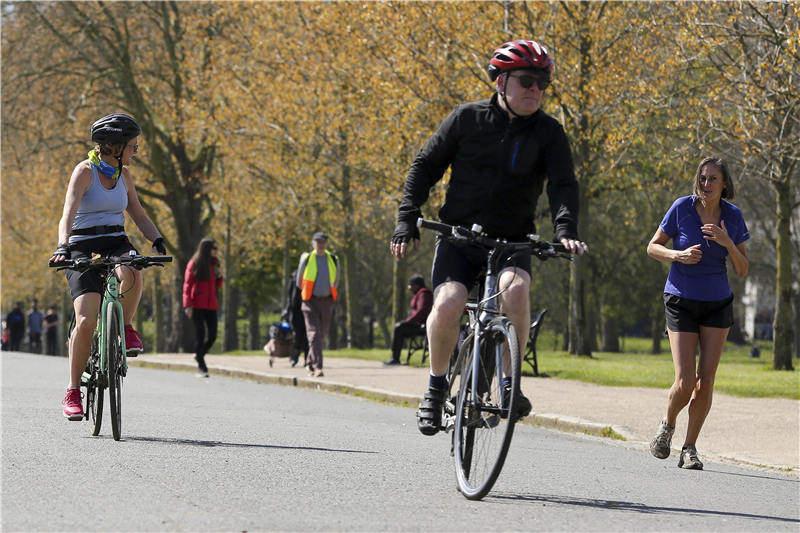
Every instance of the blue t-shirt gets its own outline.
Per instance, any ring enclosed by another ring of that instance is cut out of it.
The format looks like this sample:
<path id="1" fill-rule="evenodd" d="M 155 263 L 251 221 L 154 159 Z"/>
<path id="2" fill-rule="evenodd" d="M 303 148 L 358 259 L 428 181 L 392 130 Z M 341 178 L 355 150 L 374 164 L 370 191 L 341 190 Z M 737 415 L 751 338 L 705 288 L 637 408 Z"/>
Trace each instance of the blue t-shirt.
<path id="1" fill-rule="evenodd" d="M 672 263 L 664 290 L 665 293 L 699 301 L 719 301 L 730 297 L 732 293 L 728 281 L 726 263 L 728 251 L 717 243 L 704 238 L 701 230 L 702 222 L 699 214 L 695 208 L 698 198 L 694 195 L 678 198 L 666 213 L 660 225 L 661 230 L 673 240 L 673 250 L 684 250 L 696 244 L 701 244 L 702 258 L 698 264 L 688 265 L 677 262 Z M 731 240 L 736 245 L 749 239 L 750 235 L 740 210 L 728 201 L 721 200 L 721 216 Z"/>

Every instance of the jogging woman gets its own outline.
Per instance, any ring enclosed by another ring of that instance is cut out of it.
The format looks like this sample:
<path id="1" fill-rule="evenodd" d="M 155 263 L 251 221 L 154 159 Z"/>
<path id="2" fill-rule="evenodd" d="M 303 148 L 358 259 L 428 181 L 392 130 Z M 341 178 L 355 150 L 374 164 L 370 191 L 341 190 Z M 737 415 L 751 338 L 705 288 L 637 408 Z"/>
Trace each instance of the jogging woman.
<path id="1" fill-rule="evenodd" d="M 98 119 L 91 127 L 91 140 L 97 144 L 88 154 L 88 158 L 77 165 L 70 178 L 58 231 L 58 246 L 50 262 L 87 257 L 94 253 L 109 256 L 121 256 L 135 249 L 125 233 L 123 212 L 127 211 L 133 221 L 159 254 L 166 254 L 164 240 L 140 204 L 131 173 L 128 166 L 139 149 L 137 140 L 142 130 L 131 116 L 119 112 Z M 63 404 L 63 415 L 70 420 L 81 420 L 83 416 L 80 389 L 80 380 L 88 359 L 100 305 L 103 281 L 96 271 L 79 272 L 67 269 L 66 275 L 72 296 L 76 323 L 69 340 L 70 378 Z M 143 351 L 142 340 L 131 324 L 139 303 L 143 287 L 141 271 L 119 266 L 117 273 L 121 280 L 120 293 L 125 325 L 125 340 L 128 357 L 134 357 Z"/>
<path id="2" fill-rule="evenodd" d="M 664 291 L 666 321 L 675 371 L 675 380 L 670 390 L 666 413 L 650 446 L 651 454 L 663 460 L 670 455 L 672 438 L 678 413 L 689 403 L 688 426 L 678 465 L 682 468 L 702 470 L 703 466 L 697 455 L 696 442 L 705 419 L 711 407 L 714 379 L 728 333 L 733 321 L 733 295 L 728 282 L 726 266 L 728 259 L 739 277 L 746 277 L 749 266 L 745 244 L 750 236 L 740 210 L 730 202 L 734 197 L 734 184 L 724 161 L 718 158 L 705 158 L 700 162 L 695 176 L 692 196 L 679 197 L 667 212 L 647 248 L 648 256 L 671 265 Z M 694 362 L 698 343 L 700 348 L 699 362 Z M 673 240 L 672 249 L 665 246 L 669 240 Z"/>

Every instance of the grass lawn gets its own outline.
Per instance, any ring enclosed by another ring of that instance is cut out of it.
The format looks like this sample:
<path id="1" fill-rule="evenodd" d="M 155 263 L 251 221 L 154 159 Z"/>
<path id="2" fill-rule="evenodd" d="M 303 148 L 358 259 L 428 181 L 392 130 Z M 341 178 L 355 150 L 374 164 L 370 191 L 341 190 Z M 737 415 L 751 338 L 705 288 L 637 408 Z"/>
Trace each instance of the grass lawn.
<path id="1" fill-rule="evenodd" d="M 661 348 L 666 352 L 659 355 L 649 355 L 650 340 L 625 338 L 625 353 L 613 353 L 597 352 L 591 358 L 572 356 L 562 351 L 552 350 L 553 342 L 545 337 L 539 340 L 539 370 L 547 376 L 612 386 L 633 386 L 666 389 L 672 384 L 674 373 L 668 342 L 664 340 Z M 729 343 L 723 355 L 716 378 L 715 391 L 742 397 L 774 397 L 800 399 L 800 372 L 771 371 L 772 352 L 768 348 L 768 344 L 761 345 L 761 357 L 757 359 L 749 357 L 750 346 L 736 346 Z M 386 361 L 390 356 L 389 349 L 340 349 L 325 351 L 325 357 L 344 357 L 380 361 Z M 264 353 L 253 351 L 229 352 L 229 355 L 251 355 Z M 525 364 L 522 369 L 525 374 L 532 375 L 529 365 Z M 415 355 L 411 363 L 419 367 L 419 356 Z"/>

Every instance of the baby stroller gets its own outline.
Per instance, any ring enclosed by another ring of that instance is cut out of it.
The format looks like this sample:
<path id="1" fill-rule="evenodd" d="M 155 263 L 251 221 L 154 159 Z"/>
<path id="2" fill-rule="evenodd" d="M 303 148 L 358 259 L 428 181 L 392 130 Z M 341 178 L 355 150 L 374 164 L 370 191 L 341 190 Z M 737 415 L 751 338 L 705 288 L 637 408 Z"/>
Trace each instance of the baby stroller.
<path id="1" fill-rule="evenodd" d="M 293 356 L 293 349 L 294 335 L 291 325 L 285 321 L 272 324 L 269 329 L 269 338 L 264 348 L 269 358 L 269 366 L 273 368 L 274 358 L 289 358 Z"/>

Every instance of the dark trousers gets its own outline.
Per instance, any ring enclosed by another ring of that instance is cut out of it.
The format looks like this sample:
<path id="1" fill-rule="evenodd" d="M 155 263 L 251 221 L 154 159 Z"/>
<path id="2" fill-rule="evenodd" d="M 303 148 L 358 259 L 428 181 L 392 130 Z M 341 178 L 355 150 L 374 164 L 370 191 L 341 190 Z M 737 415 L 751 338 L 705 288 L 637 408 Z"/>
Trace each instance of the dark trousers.
<path id="1" fill-rule="evenodd" d="M 48 329 L 45 335 L 46 341 L 46 353 L 49 355 L 58 355 L 57 330 L 56 326 L 51 328 L 52 329 Z"/>
<path id="2" fill-rule="evenodd" d="M 392 342 L 392 359 L 399 362 L 401 354 L 406 339 L 423 335 L 424 330 L 420 324 L 413 322 L 401 322 L 395 325 Z"/>
<path id="3" fill-rule="evenodd" d="M 41 333 L 29 332 L 29 348 L 32 353 L 41 353 L 42 346 Z"/>
<path id="4" fill-rule="evenodd" d="M 312 369 L 323 369 L 323 348 L 325 339 L 329 331 L 333 312 L 334 304 L 333 297 L 313 297 L 307 302 L 303 301 L 301 307 L 305 321 L 307 337 L 309 345 L 308 363 Z"/>
<path id="5" fill-rule="evenodd" d="M 194 308 L 192 312 L 192 319 L 195 329 L 195 351 L 196 353 L 195 358 L 201 371 L 206 372 L 207 368 L 204 358 L 208 351 L 215 342 L 217 335 L 217 310 L 202 309 Z"/>
<path id="6" fill-rule="evenodd" d="M 12 330 L 10 334 L 10 351 L 19 351 L 21 347 L 22 341 L 24 337 L 24 331 L 14 331 Z"/>

